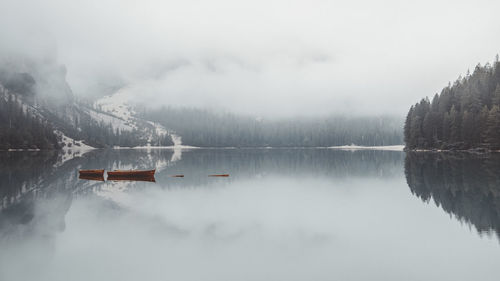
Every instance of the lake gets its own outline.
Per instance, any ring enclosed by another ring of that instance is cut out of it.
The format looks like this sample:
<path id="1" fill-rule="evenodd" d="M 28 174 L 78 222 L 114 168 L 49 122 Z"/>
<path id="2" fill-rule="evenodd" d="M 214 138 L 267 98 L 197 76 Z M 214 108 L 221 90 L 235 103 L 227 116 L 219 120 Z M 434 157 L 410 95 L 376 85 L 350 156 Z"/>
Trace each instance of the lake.
<path id="1" fill-rule="evenodd" d="M 253 280 L 498 280 L 500 272 L 500 154 L 477 155 L 458 153 L 409 153 L 393 151 L 346 151 L 326 149 L 218 149 L 154 150 L 97 150 L 75 157 L 49 152 L 0 152 L 0 280 Z M 157 169 L 155 182 L 91 181 L 78 179 L 78 169 Z M 228 178 L 208 177 L 208 174 L 231 174 Z M 170 177 L 182 173 L 184 178 Z"/>

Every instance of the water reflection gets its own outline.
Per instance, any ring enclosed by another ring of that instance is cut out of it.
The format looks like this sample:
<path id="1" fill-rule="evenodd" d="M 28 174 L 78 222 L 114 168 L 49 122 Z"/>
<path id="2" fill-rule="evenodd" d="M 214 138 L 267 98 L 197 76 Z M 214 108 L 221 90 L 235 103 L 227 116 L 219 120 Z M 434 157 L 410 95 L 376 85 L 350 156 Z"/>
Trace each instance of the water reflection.
<path id="1" fill-rule="evenodd" d="M 404 154 L 375 151 L 360 151 L 356 152 L 306 149 L 280 149 L 276 150 L 256 149 L 243 149 L 239 150 L 193 150 L 189 151 L 155 150 L 148 151 L 136 150 L 106 150 L 94 151 L 61 163 L 61 158 L 54 152 L 20 152 L 12 153 L 4 152 L 0 154 L 0 231 L 7 229 L 6 224 L 26 224 L 35 218 L 34 205 L 36 200 L 58 197 L 63 205 L 59 211 L 68 211 L 72 196 L 92 193 L 96 194 L 103 190 L 119 186 L 121 190 L 133 187 L 138 188 L 144 187 L 146 183 L 124 181 L 120 183 L 118 179 L 111 178 L 109 182 L 104 182 L 104 178 L 83 178 L 77 176 L 79 169 L 105 168 L 110 170 L 119 169 L 157 169 L 156 180 L 164 188 L 204 186 L 216 182 L 223 185 L 242 179 L 262 178 L 268 176 L 283 176 L 295 178 L 310 177 L 336 179 L 371 177 L 385 178 L 397 176 L 403 161 Z M 488 154 L 478 155 L 466 153 L 407 153 L 404 162 L 404 168 L 406 179 L 412 193 L 426 202 L 432 200 L 446 212 L 453 215 L 459 220 L 473 225 L 480 233 L 493 231 L 500 235 L 500 154 Z M 231 174 L 227 179 L 208 178 L 213 174 Z M 98 181 L 88 183 L 84 179 Z M 64 223 L 51 223 L 56 226 Z"/>
<path id="2" fill-rule="evenodd" d="M 65 222 L 64 218 L 74 197 L 94 195 L 110 202 L 116 201 L 119 194 L 131 189 L 141 190 L 149 187 L 151 180 L 140 181 L 120 180 L 120 178 L 109 178 L 105 183 L 103 178 L 92 178 L 84 179 L 78 176 L 78 170 L 102 168 L 109 170 L 147 169 L 156 168 L 156 180 L 162 189 L 203 187 L 209 185 L 227 185 L 239 180 L 281 176 L 296 178 L 334 178 L 338 179 L 356 177 L 394 177 L 400 169 L 402 158 L 400 153 L 385 153 L 370 151 L 355 153 L 343 151 L 317 150 L 279 150 L 245 149 L 243 150 L 195 150 L 182 152 L 167 150 L 102 150 L 89 152 L 81 157 L 70 159 L 63 159 L 53 152 L 29 152 L 3 153 L 1 158 L 0 181 L 0 236 L 10 236 L 15 238 L 20 232 L 45 236 L 55 234 L 64 230 Z M 231 174 L 230 178 L 207 177 L 212 174 Z M 185 177 L 171 177 L 181 174 Z M 43 226 L 43 230 L 37 229 Z"/>
<path id="3" fill-rule="evenodd" d="M 107 180 L 110 181 L 121 182 L 119 181 L 126 182 L 141 182 L 139 181 L 148 182 L 156 182 L 155 177 L 153 176 L 137 176 L 133 177 L 129 176 L 122 176 L 108 175 Z M 82 179 L 82 177 L 79 178 Z"/>
<path id="4" fill-rule="evenodd" d="M 64 214 L 68 209 L 71 203 L 72 186 L 67 184 L 67 179 L 75 175 L 75 172 L 65 167 L 57 167 L 58 154 L 54 152 L 42 152 L 8 153 L 3 152 L 0 158 L 0 212 L 0 232 L 10 230 L 9 226 L 15 225 L 46 224 L 48 229 L 53 228 L 59 231 L 64 230 Z M 36 200 L 41 205 L 54 206 L 50 213 L 42 216 L 37 216 L 35 205 Z M 32 223 L 33 220 L 42 220 L 43 222 L 38 222 Z M 51 202 L 52 199 L 57 200 L 57 202 Z"/>
<path id="5" fill-rule="evenodd" d="M 101 181 L 101 182 L 105 181 L 104 176 L 102 175 L 84 175 L 80 174 L 79 177 L 79 179 L 88 180 L 97 181 Z"/>
<path id="6" fill-rule="evenodd" d="M 145 187 L 144 183 L 127 179 L 122 183 L 120 178 L 108 178 L 109 182 L 104 182 L 104 178 L 89 178 L 78 176 L 78 170 L 101 168 L 109 170 L 149 169 L 156 168 L 156 180 L 165 188 L 202 186 L 214 183 L 227 184 L 236 180 L 281 175 L 295 178 L 314 177 L 342 179 L 364 177 L 393 177 L 398 174 L 403 157 L 401 153 L 388 153 L 376 151 L 361 151 L 357 152 L 308 149 L 277 149 L 205 150 L 201 149 L 188 151 L 156 150 L 98 150 L 68 160 L 53 152 L 4 152 L 0 153 L 0 231 L 4 231 L 14 224 L 28 224 L 35 216 L 34 211 L 36 203 L 53 198 L 60 200 L 46 205 L 54 206 L 54 210 L 47 210 L 51 215 L 40 215 L 49 218 L 56 212 L 62 212 L 57 216 L 54 231 L 62 229 L 64 213 L 68 210 L 72 197 L 90 193 L 99 194 L 104 190 L 116 188 L 120 190 Z M 232 175 L 228 178 L 207 177 L 213 175 Z M 155 180 L 144 179 L 147 183 Z"/>
<path id="7" fill-rule="evenodd" d="M 432 200 L 446 212 L 452 215 L 461 221 L 473 225 L 479 233 L 495 232 L 500 239 L 500 154 L 492 154 L 450 153 L 408 153 L 405 162 L 405 172 L 407 181 L 412 193 L 426 202 Z"/>
<path id="8" fill-rule="evenodd" d="M 230 174 L 233 179 L 260 177 L 267 175 L 285 175 L 295 177 L 333 177 L 338 178 L 361 177 L 389 177 L 394 176 L 399 172 L 403 155 L 399 153 L 387 153 L 375 151 L 361 151 L 353 153 L 348 151 L 284 149 L 275 150 L 261 149 L 226 150 L 200 150 L 182 152 L 169 150 L 153 150 L 149 151 L 135 150 L 102 150 L 89 152 L 83 156 L 61 162 L 56 153 L 52 152 L 32 152 L 0 153 L 0 197 L 2 201 L 0 209 L 4 209 L 30 194 L 36 188 L 36 193 L 45 192 L 54 188 L 54 182 L 65 183 L 64 187 L 75 192 L 81 192 L 89 187 L 88 183 L 77 180 L 78 170 L 83 169 L 103 168 L 109 170 L 135 170 L 156 168 L 156 181 L 166 183 L 170 186 L 175 185 L 186 186 L 203 185 L 214 181 L 206 176 L 216 174 Z M 182 181 L 177 179 L 182 175 Z"/>
<path id="9" fill-rule="evenodd" d="M 460 156 L 441 156 L 382 151 L 337 151 L 325 149 L 200 149 L 184 151 L 160 150 L 98 150 L 72 158 L 46 153 L 0 153 L 0 280 L 310 280 L 406 280 L 410 274 L 416 280 L 469 280 L 479 276 L 481 280 L 495 280 L 499 273 L 495 265 L 500 256 L 496 239 L 480 238 L 443 214 L 442 210 L 422 203 L 408 192 L 406 181 L 414 194 L 427 202 L 432 198 L 448 212 L 454 214 L 462 221 L 476 225 L 481 230 L 498 230 L 495 195 L 498 179 L 494 171 L 498 162 L 496 158 L 474 158 L 470 165 Z M 78 178 L 78 169 L 98 169 L 111 170 L 156 169 L 156 183 L 135 181 L 92 181 Z M 229 174 L 229 177 L 207 177 L 215 174 Z M 466 263 L 468 267 L 456 267 L 456 263 Z"/>

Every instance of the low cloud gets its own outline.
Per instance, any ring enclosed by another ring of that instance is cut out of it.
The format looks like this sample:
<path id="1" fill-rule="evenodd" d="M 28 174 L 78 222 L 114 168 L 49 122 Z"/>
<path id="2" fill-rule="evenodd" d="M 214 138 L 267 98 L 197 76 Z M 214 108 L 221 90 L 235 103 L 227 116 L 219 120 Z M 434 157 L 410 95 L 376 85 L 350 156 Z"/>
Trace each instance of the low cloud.
<path id="1" fill-rule="evenodd" d="M 340 113 L 359 114 L 404 114 L 410 104 L 427 95 L 432 95 L 477 63 L 491 61 L 500 48 L 500 21 L 496 16 L 500 3 L 489 1 L 383 1 L 375 3 L 371 1 L 253 1 L 240 2 L 220 0 L 212 1 L 121 1 L 115 0 L 74 2 L 59 0 L 38 1 L 4 0 L 0 5 L 0 35 L 2 39 L 1 56 L 19 53 L 51 58 L 66 65 L 68 81 L 77 95 L 92 97 L 105 94 L 124 86 L 135 100 L 154 106 L 167 105 L 219 108 L 231 111 L 266 116 L 316 115 Z"/>

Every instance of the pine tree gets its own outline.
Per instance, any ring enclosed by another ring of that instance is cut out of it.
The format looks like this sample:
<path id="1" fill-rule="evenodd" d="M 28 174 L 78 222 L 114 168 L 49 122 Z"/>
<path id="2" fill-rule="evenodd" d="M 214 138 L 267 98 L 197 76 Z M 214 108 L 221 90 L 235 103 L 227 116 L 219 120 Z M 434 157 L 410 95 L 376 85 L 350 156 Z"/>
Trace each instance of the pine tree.
<path id="1" fill-rule="evenodd" d="M 499 149 L 500 147 L 500 111 L 499 106 L 495 105 L 494 105 L 491 110 L 490 109 L 487 121 L 487 126 L 485 142 L 488 144 L 489 148 L 494 149 Z"/>
<path id="2" fill-rule="evenodd" d="M 427 112 L 424 117 L 422 126 L 423 136 L 425 138 L 425 142 L 424 147 L 429 148 L 433 146 L 435 142 L 436 138 L 435 133 L 435 124 L 432 112 Z"/>
<path id="3" fill-rule="evenodd" d="M 416 114 L 415 113 L 412 117 L 410 131 L 410 143 L 412 144 L 411 148 L 422 148 L 423 146 L 423 139 L 421 127 L 422 127 L 422 118 Z"/>
<path id="4" fill-rule="evenodd" d="M 466 110 L 463 114 L 462 121 L 461 133 L 462 139 L 470 148 L 474 142 L 474 135 L 475 137 L 474 130 L 474 122 L 473 115 Z"/>
<path id="5" fill-rule="evenodd" d="M 495 91 L 493 93 L 492 101 L 492 105 L 495 105 L 500 106 L 500 84 L 497 84 Z"/>
<path id="6" fill-rule="evenodd" d="M 444 113 L 443 122 L 442 128 L 443 126 L 443 131 L 442 135 L 443 135 L 442 141 L 445 143 L 449 143 L 450 142 L 451 130 L 451 120 L 450 116 L 448 112 Z"/>
<path id="7" fill-rule="evenodd" d="M 412 106 L 409 111 L 406 117 L 404 127 L 404 140 L 406 144 L 410 147 L 414 147 L 414 144 L 411 139 L 411 131 L 412 117 L 414 109 L 414 107 Z"/>
<path id="8" fill-rule="evenodd" d="M 455 106 L 452 106 L 449 116 L 450 118 L 450 142 L 453 143 L 459 142 L 461 140 L 460 127 L 460 119 L 459 114 L 455 108 Z"/>
<path id="9" fill-rule="evenodd" d="M 488 128 L 487 124 L 489 113 L 488 107 L 485 104 L 482 109 L 477 118 L 475 122 L 478 126 L 478 130 L 477 135 L 479 136 L 479 140 L 478 142 L 479 146 L 483 146 L 486 142 L 488 131 L 487 133 Z"/>

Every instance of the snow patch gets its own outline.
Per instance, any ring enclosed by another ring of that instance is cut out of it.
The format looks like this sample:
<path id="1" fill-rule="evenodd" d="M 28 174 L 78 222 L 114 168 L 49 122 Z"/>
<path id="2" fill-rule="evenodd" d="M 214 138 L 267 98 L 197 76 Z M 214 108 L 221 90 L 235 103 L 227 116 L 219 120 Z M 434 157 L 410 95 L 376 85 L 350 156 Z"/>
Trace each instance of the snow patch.
<path id="1" fill-rule="evenodd" d="M 353 145 L 335 146 L 329 147 L 330 149 L 345 150 L 355 151 L 360 150 L 372 150 L 391 151 L 403 151 L 404 149 L 404 145 L 400 145 L 380 146 L 360 146 L 352 144 Z"/>
<path id="2" fill-rule="evenodd" d="M 96 121 L 105 123 L 106 124 L 110 124 L 114 130 L 118 129 L 120 130 L 133 131 L 131 130 L 138 128 L 132 122 L 124 120 L 109 114 L 104 113 L 89 109 L 89 110 L 86 111 L 92 119 L 96 120 Z"/>
<path id="3" fill-rule="evenodd" d="M 55 130 L 54 133 L 59 137 L 61 141 L 61 145 L 63 146 L 63 150 L 73 150 L 86 151 L 95 149 L 97 148 L 95 148 L 84 143 L 83 144 L 83 140 L 76 140 L 69 137 L 65 135 L 61 131 Z"/>
<path id="4" fill-rule="evenodd" d="M 89 115 L 95 120 L 109 124 L 115 129 L 126 130 L 130 130 L 137 129 L 143 131 L 145 136 L 147 136 L 147 147 L 158 147 L 153 144 L 153 135 L 162 136 L 170 135 L 175 148 L 193 148 L 183 146 L 181 137 L 158 123 L 138 118 L 136 113 L 128 102 L 132 98 L 125 87 L 115 93 L 104 97 L 98 100 L 94 104 L 95 110 L 89 110 Z"/>
<path id="5" fill-rule="evenodd" d="M 193 148 L 193 146 L 183 146 L 182 143 L 182 137 L 173 133 L 170 134 L 170 135 L 172 139 L 172 143 L 173 142 L 175 147 L 179 147 L 180 148 L 185 147 L 189 147 Z"/>
<path id="6" fill-rule="evenodd" d="M 116 146 L 112 148 L 114 149 L 166 149 L 181 150 L 200 149 L 200 147 L 185 145 L 180 145 L 176 146 L 175 145 L 171 146 L 145 146 L 125 147 L 120 147 Z"/>
<path id="7" fill-rule="evenodd" d="M 111 114 L 117 117 L 127 121 L 133 121 L 133 117 L 137 113 L 126 103 L 130 98 L 126 91 L 126 88 L 118 90 L 115 94 L 106 96 L 98 100 L 94 105 L 99 108 L 103 111 Z"/>
<path id="8" fill-rule="evenodd" d="M 146 121 L 151 125 L 152 125 L 157 135 L 169 135 L 174 145 L 173 146 L 175 147 L 182 148 L 182 137 L 178 135 L 173 132 L 168 130 L 162 125 L 158 123 L 150 121 Z"/>
<path id="9" fill-rule="evenodd" d="M 55 166 L 60 166 L 66 162 L 76 157 L 80 157 L 87 152 L 96 148 L 93 147 L 86 144 L 81 140 L 75 140 L 65 135 L 61 131 L 55 130 L 54 133 L 59 137 L 62 148 L 59 159 Z"/>
<path id="10" fill-rule="evenodd" d="M 134 117 L 136 114 L 132 107 L 127 104 L 127 100 L 129 100 L 129 97 L 126 92 L 126 89 L 120 89 L 115 93 L 111 95 L 105 96 L 94 103 L 95 110 L 89 110 L 89 113 L 95 120 L 109 124 L 116 130 L 117 129 L 131 131 L 138 128 L 137 127 Z"/>

